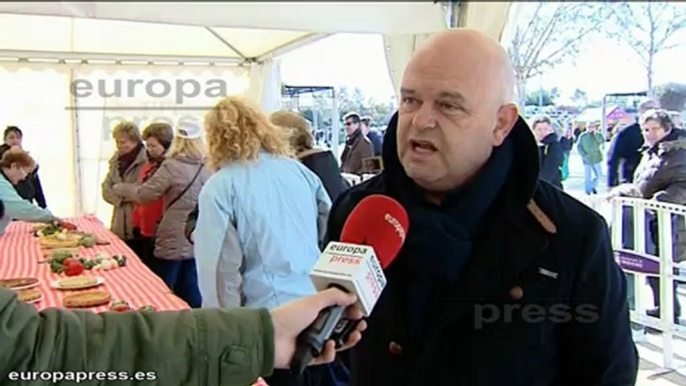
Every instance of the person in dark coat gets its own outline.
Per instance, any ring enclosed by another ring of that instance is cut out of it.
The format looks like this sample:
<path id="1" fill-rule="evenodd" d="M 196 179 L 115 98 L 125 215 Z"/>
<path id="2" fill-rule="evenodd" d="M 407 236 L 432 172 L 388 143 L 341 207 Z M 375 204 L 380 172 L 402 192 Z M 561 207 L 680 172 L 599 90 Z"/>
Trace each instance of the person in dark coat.
<path id="1" fill-rule="evenodd" d="M 399 201 L 409 214 L 409 229 L 400 255 L 385 271 L 387 283 L 368 319 L 368 333 L 351 354 L 351 386 L 394 385 L 562 386 L 571 385 L 629 386 L 635 383 L 639 358 L 630 332 L 625 279 L 613 256 L 607 225 L 599 214 L 540 178 L 536 141 L 513 101 L 514 78 L 508 56 L 498 43 L 474 30 L 458 29 L 438 33 L 415 52 L 403 75 L 399 111 L 388 124 L 383 151 L 385 169 L 381 174 L 346 191 L 333 206 L 328 224 L 329 240 L 339 240 L 346 219 L 361 200 L 372 194 L 387 195 Z"/>
<path id="2" fill-rule="evenodd" d="M 558 188 L 563 190 L 562 181 L 562 167 L 564 159 L 564 155 L 562 149 L 559 139 L 552 126 L 550 118 L 546 117 L 539 117 L 534 120 L 532 124 L 532 128 L 538 144 L 540 164 L 541 162 L 540 178 Z"/>
<path id="3" fill-rule="evenodd" d="M 562 181 L 564 181 L 568 178 L 569 174 L 569 159 L 575 140 L 571 129 L 567 129 L 564 133 L 560 140 L 560 145 L 564 157 L 562 165 Z"/>
<path id="4" fill-rule="evenodd" d="M 381 134 L 374 130 L 371 130 L 371 125 L 372 119 L 368 116 L 362 117 L 360 122 L 362 131 L 369 139 L 373 146 L 373 156 L 377 157 L 381 155 L 383 138 Z"/>
<path id="5" fill-rule="evenodd" d="M 633 182 L 634 173 L 641 159 L 642 154 L 641 151 L 644 141 L 640 124 L 637 122 L 620 129 L 614 136 L 611 142 L 608 154 L 608 189 L 624 183 L 629 183 Z M 642 103 L 639 107 L 639 116 L 643 115 L 645 112 L 658 106 L 657 102 L 653 100 L 649 100 Z"/>
<path id="6" fill-rule="evenodd" d="M 623 196 L 634 197 L 686 206 L 686 131 L 675 128 L 668 112 L 664 110 L 648 110 L 640 118 L 645 144 L 642 149 L 643 157 L 635 172 L 633 183 L 628 183 L 616 186 L 607 197 Z M 672 230 L 673 234 L 672 255 L 674 263 L 686 262 L 686 228 L 682 215 L 672 215 Z M 657 216 L 650 210 L 646 215 L 646 226 L 649 239 L 646 252 L 659 256 L 659 237 Z M 648 277 L 648 282 L 652 290 L 655 307 L 646 311 L 648 316 L 660 317 L 660 279 L 656 277 Z M 629 233 L 633 231 L 634 223 L 633 212 L 627 207 L 624 214 L 627 237 L 624 241 L 633 249 L 633 236 Z M 679 282 L 675 281 L 673 287 L 673 306 L 675 323 L 678 323 L 681 309 L 677 294 L 677 289 Z"/>
<path id="7" fill-rule="evenodd" d="M 38 175 L 38 165 L 24 180 L 13 186 L 15 189 L 22 198 L 36 204 L 43 209 L 48 208 L 40 179 Z M 17 126 L 8 126 L 5 130 L 3 135 L 4 143 L 0 147 L 0 159 L 6 151 L 15 146 L 22 148 L 23 133 Z"/>
<path id="8" fill-rule="evenodd" d="M 374 153 L 373 149 L 373 145 L 368 137 L 364 133 L 361 128 L 361 119 L 358 113 L 351 112 L 344 116 L 344 125 L 346 132 L 346 144 L 343 152 L 341 155 L 341 171 L 345 173 L 361 175 L 365 172 L 364 159 L 372 157 Z"/>
<path id="9" fill-rule="evenodd" d="M 314 141 L 309 122 L 304 118 L 296 113 L 285 111 L 278 111 L 270 115 L 269 119 L 274 124 L 288 130 L 289 139 L 291 146 L 294 150 L 298 159 L 309 169 L 319 177 L 332 202 L 345 190 L 350 187 L 342 176 L 336 159 L 332 152 L 314 147 Z"/>

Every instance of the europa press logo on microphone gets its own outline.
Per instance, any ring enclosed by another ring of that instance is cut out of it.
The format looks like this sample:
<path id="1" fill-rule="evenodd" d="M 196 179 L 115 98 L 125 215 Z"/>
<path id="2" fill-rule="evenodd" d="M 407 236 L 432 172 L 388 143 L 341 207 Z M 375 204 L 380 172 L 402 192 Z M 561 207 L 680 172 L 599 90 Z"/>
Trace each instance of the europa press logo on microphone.
<path id="1" fill-rule="evenodd" d="M 396 232 L 400 238 L 404 241 L 406 236 L 406 233 L 403 227 L 398 220 L 389 213 L 384 214 L 384 220 L 393 226 Z"/>

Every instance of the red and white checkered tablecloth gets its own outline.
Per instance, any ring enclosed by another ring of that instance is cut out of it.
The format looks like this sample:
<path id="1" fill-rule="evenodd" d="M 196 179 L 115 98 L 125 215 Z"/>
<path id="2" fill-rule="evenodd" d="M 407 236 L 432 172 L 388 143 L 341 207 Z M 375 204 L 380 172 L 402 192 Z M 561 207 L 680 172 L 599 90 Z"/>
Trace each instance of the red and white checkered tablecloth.
<path id="1" fill-rule="evenodd" d="M 99 239 L 110 241 L 109 245 L 99 245 L 92 248 L 80 248 L 79 255 L 86 257 L 94 257 L 99 252 L 110 255 L 119 254 L 126 256 L 127 260 L 126 266 L 106 271 L 84 271 L 84 274 L 103 277 L 105 281 L 103 285 L 91 289 L 105 290 L 110 293 L 113 301 L 125 300 L 135 309 L 152 304 L 158 311 L 188 309 L 188 305 L 169 290 L 165 283 L 147 268 L 125 243 L 107 229 L 95 216 L 84 216 L 78 218 L 66 220 L 78 226 L 79 231 L 95 234 Z M 0 279 L 20 277 L 34 277 L 40 280 L 40 284 L 37 288 L 43 293 L 43 300 L 33 304 L 40 310 L 53 307 L 63 308 L 61 298 L 76 291 L 55 290 L 50 286 L 50 282 L 67 276 L 52 273 L 48 264 L 38 264 L 45 258 L 37 239 L 32 234 L 32 229 L 36 224 L 21 222 L 13 222 L 8 228 L 4 236 L 0 237 Z M 109 305 L 88 308 L 96 313 L 109 310 Z"/>

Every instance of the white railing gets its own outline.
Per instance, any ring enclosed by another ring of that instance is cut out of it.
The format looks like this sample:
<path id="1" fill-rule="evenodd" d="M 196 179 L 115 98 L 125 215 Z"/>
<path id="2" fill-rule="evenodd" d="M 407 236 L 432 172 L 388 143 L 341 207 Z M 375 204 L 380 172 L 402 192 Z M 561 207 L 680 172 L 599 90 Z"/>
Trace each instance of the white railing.
<path id="1" fill-rule="evenodd" d="M 361 176 L 356 174 L 346 173 L 341 173 L 342 177 L 352 186 L 356 185 L 371 178 L 375 176 L 377 174 L 364 174 Z"/>
<path id="2" fill-rule="evenodd" d="M 630 311 L 631 321 L 662 331 L 663 341 L 663 368 L 674 369 L 673 337 L 677 336 L 686 339 L 686 326 L 675 324 L 674 315 L 674 296 L 676 296 L 673 285 L 675 279 L 686 283 L 686 263 L 676 264 L 673 259 L 675 232 L 674 225 L 680 222 L 686 226 L 686 206 L 663 203 L 652 200 L 620 197 L 609 201 L 599 196 L 577 196 L 578 199 L 604 216 L 611 227 L 611 239 L 617 261 L 625 272 L 634 274 L 634 278 L 633 293 L 635 308 Z M 660 318 L 647 316 L 645 310 L 649 307 L 641 295 L 640 287 L 647 276 L 660 278 Z M 647 216 L 657 223 L 657 257 L 653 251 L 646 251 L 646 239 L 653 237 L 646 226 Z M 625 248 L 627 234 L 632 235 L 633 241 L 632 246 Z M 633 223 L 633 233 L 625 232 L 624 227 Z M 686 304 L 681 304 L 683 310 Z"/>
<path id="3" fill-rule="evenodd" d="M 358 175 L 349 173 L 341 173 L 341 176 L 352 186 L 356 185 L 362 182 L 362 178 Z"/>

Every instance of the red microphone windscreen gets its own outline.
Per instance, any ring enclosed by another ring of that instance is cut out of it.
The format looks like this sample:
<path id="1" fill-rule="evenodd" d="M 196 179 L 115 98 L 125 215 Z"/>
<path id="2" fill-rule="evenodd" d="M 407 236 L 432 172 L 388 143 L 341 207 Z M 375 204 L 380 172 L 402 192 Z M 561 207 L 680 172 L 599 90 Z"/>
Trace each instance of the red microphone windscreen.
<path id="1" fill-rule="evenodd" d="M 382 267 L 386 268 L 395 259 L 405 240 L 409 225 L 409 220 L 407 212 L 396 200 L 384 195 L 375 194 L 364 198 L 352 211 L 345 223 L 342 231 L 340 241 L 349 243 L 372 246 Z"/>

